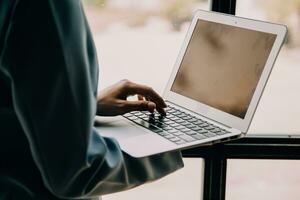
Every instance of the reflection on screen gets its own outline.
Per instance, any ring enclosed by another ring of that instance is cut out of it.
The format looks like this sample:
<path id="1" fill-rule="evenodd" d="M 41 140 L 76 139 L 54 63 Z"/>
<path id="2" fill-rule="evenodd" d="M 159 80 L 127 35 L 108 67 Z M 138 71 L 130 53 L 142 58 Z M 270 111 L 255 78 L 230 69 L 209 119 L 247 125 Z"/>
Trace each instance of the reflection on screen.
<path id="1" fill-rule="evenodd" d="M 248 108 L 252 97 L 277 35 L 268 33 L 235 27 L 231 26 L 202 20 L 198 20 L 196 26 L 173 84 L 171 90 L 177 93 L 213 107 L 241 118 L 245 117 Z"/>

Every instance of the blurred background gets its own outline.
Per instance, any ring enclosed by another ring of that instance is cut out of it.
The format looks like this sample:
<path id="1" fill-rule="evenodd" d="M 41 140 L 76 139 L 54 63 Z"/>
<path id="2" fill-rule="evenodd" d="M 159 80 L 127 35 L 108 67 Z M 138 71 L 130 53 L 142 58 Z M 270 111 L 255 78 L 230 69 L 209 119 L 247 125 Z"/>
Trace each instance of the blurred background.
<path id="1" fill-rule="evenodd" d="M 161 94 L 170 74 L 193 14 L 198 9 L 209 10 L 210 2 L 206 0 L 83 0 L 85 11 L 93 33 L 100 65 L 99 90 L 120 80 L 126 78 L 139 83 L 150 85 Z M 276 62 L 268 84 L 262 97 L 248 134 L 296 134 L 300 132 L 300 125 L 299 121 L 300 107 L 300 0 L 237 0 L 236 15 L 254 19 L 286 24 L 289 30 L 288 36 Z M 300 176 L 296 171 L 300 169 L 300 161 L 244 160 L 229 160 L 228 163 L 226 199 L 232 200 L 269 199 L 275 200 L 283 199 L 296 200 L 300 199 Z M 103 200 L 160 199 L 176 199 L 200 200 L 202 195 L 203 169 L 203 159 L 185 159 L 185 168 L 161 180 L 132 190 L 111 195 L 104 196 Z"/>

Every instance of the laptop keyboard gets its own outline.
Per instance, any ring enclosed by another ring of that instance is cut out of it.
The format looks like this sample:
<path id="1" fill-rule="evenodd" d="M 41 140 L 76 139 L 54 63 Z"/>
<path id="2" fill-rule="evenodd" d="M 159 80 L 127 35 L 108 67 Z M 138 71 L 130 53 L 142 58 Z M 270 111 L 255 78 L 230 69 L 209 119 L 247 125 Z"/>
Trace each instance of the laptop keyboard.
<path id="1" fill-rule="evenodd" d="M 129 120 L 139 125 L 152 131 L 174 143 L 179 145 L 204 139 L 213 137 L 225 134 L 230 132 L 206 121 L 202 119 L 198 118 L 170 105 L 168 105 L 166 109 L 166 116 L 161 116 L 158 112 L 152 113 L 145 111 L 135 111 L 122 115 Z"/>

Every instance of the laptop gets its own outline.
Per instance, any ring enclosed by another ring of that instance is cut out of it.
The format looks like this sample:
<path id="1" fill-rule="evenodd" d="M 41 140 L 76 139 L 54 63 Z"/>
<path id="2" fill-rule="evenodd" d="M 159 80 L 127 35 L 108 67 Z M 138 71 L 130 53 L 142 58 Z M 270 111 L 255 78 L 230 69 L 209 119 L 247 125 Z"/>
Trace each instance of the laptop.
<path id="1" fill-rule="evenodd" d="M 197 146 L 222 142 L 242 137 L 246 134 L 277 56 L 282 46 L 287 30 L 287 26 L 259 21 L 213 12 L 198 10 L 194 16 L 171 74 L 163 95 L 167 105 L 165 118 L 157 113 L 152 113 L 145 111 L 133 111 L 122 116 L 110 117 L 95 117 L 99 124 L 97 128 L 102 136 L 114 138 L 118 141 L 123 151 L 134 157 L 143 157 L 165 152 L 189 148 Z"/>

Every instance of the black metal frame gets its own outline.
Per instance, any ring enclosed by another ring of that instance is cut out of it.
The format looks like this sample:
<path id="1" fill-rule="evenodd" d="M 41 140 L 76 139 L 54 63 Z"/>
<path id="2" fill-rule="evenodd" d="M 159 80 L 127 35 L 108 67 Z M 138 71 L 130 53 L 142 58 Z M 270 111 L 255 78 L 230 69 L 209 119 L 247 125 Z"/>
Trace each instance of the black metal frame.
<path id="1" fill-rule="evenodd" d="M 225 200 L 226 180 L 226 175 L 227 159 L 265 159 L 296 160 L 300 160 L 300 135 L 249 135 L 240 139 L 222 144 L 218 144 L 209 146 L 204 146 L 182 151 L 184 157 L 195 158 L 203 158 L 205 163 L 203 197 L 204 200 Z"/>
<path id="2" fill-rule="evenodd" d="M 210 146 L 204 146 L 182 151 L 183 157 L 198 158 L 203 158 L 205 163 L 203 197 L 204 200 L 225 200 L 226 182 L 226 177 L 227 159 L 265 159 L 296 160 L 300 160 L 300 135 L 257 135 L 252 135 L 250 134 L 243 138 L 222 144 L 218 144 Z M 211 0 L 211 10 L 214 11 L 235 15 L 236 4 L 236 0 Z"/>
<path id="3" fill-rule="evenodd" d="M 234 15 L 235 14 L 236 6 L 236 0 L 211 0 L 210 10 L 211 9 L 213 11 L 225 13 Z"/>

